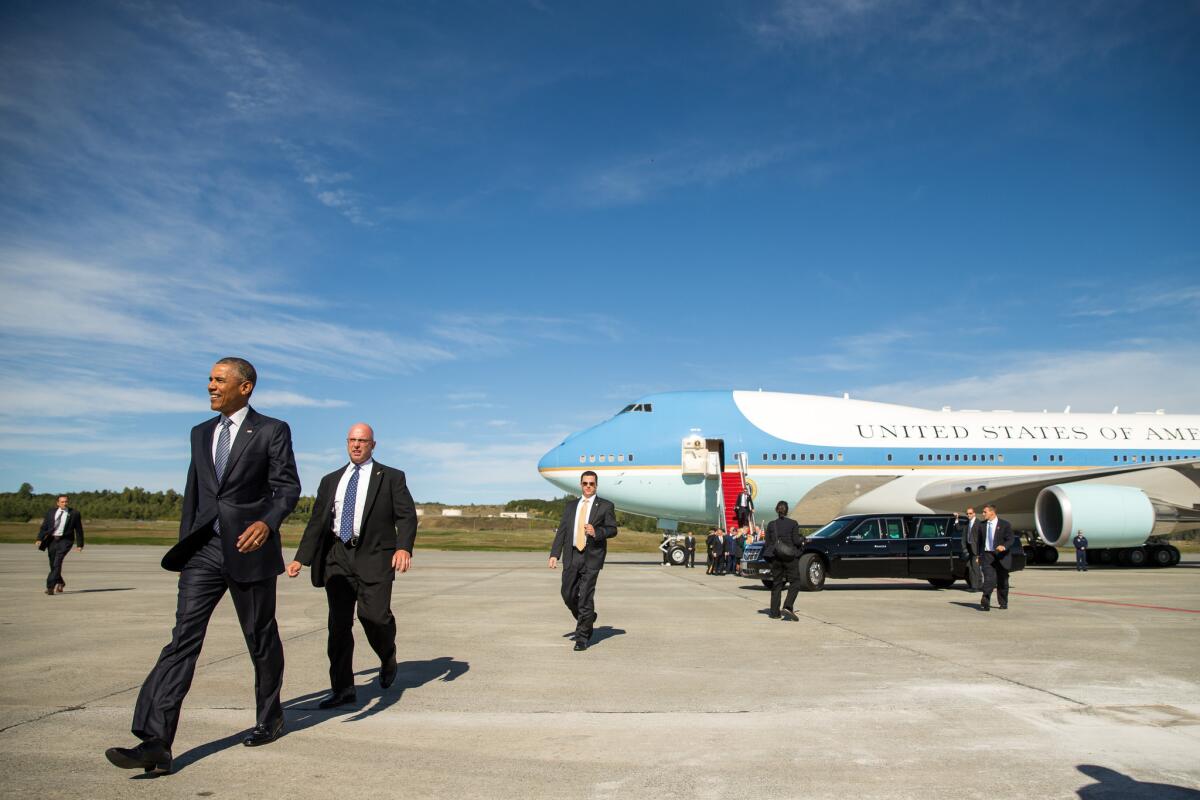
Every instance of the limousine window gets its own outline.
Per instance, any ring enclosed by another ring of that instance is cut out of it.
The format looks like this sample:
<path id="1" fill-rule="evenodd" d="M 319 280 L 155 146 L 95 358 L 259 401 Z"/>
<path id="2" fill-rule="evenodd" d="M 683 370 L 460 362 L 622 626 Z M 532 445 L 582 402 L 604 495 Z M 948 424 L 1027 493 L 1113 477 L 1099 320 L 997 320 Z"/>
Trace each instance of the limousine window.
<path id="1" fill-rule="evenodd" d="M 947 520 L 923 519 L 919 521 L 916 538 L 939 538 L 947 535 L 946 530 L 947 524 Z"/>
<path id="2" fill-rule="evenodd" d="M 812 534 L 810 538 L 829 538 L 835 536 L 843 530 L 850 524 L 851 520 L 845 519 L 835 519 L 817 531 Z"/>
<path id="3" fill-rule="evenodd" d="M 849 535 L 866 540 L 874 540 L 883 538 L 880 527 L 880 520 L 876 519 L 866 519 Z"/>

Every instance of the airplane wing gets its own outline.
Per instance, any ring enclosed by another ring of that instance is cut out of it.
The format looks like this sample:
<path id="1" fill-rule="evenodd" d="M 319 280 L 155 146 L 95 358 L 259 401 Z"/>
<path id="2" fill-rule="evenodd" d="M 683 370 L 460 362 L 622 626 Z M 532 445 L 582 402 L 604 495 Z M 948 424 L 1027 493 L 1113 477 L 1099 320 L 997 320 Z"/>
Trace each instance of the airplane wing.
<path id="1" fill-rule="evenodd" d="M 932 482 L 918 489 L 916 500 L 929 508 L 956 509 L 967 504 L 976 505 L 993 503 L 1000 507 L 1032 509 L 1038 494 L 1045 488 L 1051 485 L 1107 478 L 1106 483 L 1123 484 L 1122 476 L 1130 478 L 1128 484 L 1144 488 L 1155 482 L 1149 472 L 1153 470 L 1167 470 L 1172 474 L 1156 476 L 1164 479 L 1164 495 L 1175 494 L 1168 489 L 1171 481 L 1178 481 L 1180 475 L 1200 487 L 1200 458 L 1168 462 L 1149 462 L 1121 466 L 1007 476 L 998 474 L 969 478 L 955 478 Z M 1172 497 L 1165 496 L 1160 499 L 1172 502 Z M 1155 495 L 1151 489 L 1148 494 Z"/>

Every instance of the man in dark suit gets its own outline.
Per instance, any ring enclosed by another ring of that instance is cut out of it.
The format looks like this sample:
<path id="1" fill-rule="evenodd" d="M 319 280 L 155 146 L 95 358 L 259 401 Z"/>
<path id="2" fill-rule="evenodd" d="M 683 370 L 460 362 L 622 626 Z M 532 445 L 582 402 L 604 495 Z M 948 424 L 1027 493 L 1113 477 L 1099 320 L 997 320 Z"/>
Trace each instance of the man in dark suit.
<path id="1" fill-rule="evenodd" d="M 977 591 L 982 585 L 983 578 L 980 563 L 980 554 L 977 549 L 978 528 L 982 523 L 977 519 L 974 507 L 967 507 L 966 516 L 961 518 L 955 514 L 953 534 L 961 537 L 967 557 L 967 574 L 968 590 Z"/>
<path id="2" fill-rule="evenodd" d="M 548 567 L 555 569 L 561 556 L 563 566 L 562 599 L 577 621 L 574 650 L 583 651 L 587 649 L 597 615 L 594 606 L 594 595 L 599 572 L 603 567 L 607 550 L 607 540 L 618 534 L 614 505 L 596 494 L 598 481 L 596 472 L 588 470 L 581 475 L 580 483 L 582 496 L 567 503 L 549 556 Z"/>
<path id="3" fill-rule="evenodd" d="M 768 616 L 773 619 L 781 618 L 787 621 L 799 621 L 793 606 L 800 590 L 800 576 L 797 555 L 803 546 L 803 539 L 796 521 L 787 516 L 789 507 L 785 501 L 779 501 L 776 506 L 777 519 L 767 524 L 762 557 L 767 560 L 771 569 L 771 603 Z M 777 551 L 777 546 L 782 540 L 795 551 L 789 556 Z M 785 582 L 788 584 L 788 593 L 781 610 L 781 598 Z"/>
<path id="4" fill-rule="evenodd" d="M 45 594 L 50 595 L 61 593 L 65 587 L 65 581 L 62 575 L 62 565 L 73 544 L 78 552 L 84 548 L 84 533 L 80 513 L 69 507 L 69 496 L 60 494 L 57 499 L 55 508 L 49 510 L 45 516 L 36 539 L 38 547 L 47 553 L 50 569 L 46 581 Z"/>
<path id="5" fill-rule="evenodd" d="M 1012 549 L 1016 542 L 1016 537 L 1008 521 L 998 518 L 994 505 L 989 504 L 984 506 L 984 521 L 977 526 L 976 549 L 980 554 L 980 562 L 983 574 L 982 596 L 980 606 L 983 611 L 990 611 L 992 591 L 996 591 L 1000 610 L 1008 607 L 1009 583 L 1009 572 L 1012 566 Z"/>
<path id="6" fill-rule="evenodd" d="M 712 558 L 712 568 L 709 574 L 720 575 L 724 575 L 725 557 L 725 537 L 722 531 L 718 529 L 713 533 Z"/>
<path id="7" fill-rule="evenodd" d="M 312 585 L 325 588 L 329 606 L 327 651 L 330 662 L 331 695 L 318 705 L 328 709 L 356 702 L 353 667 L 354 642 L 352 628 L 355 611 L 372 648 L 380 660 L 379 683 L 384 690 L 391 686 L 396 676 L 396 624 L 390 605 L 395 574 L 409 569 L 417 528 L 417 514 L 403 472 L 373 461 L 375 442 L 372 427 L 361 423 L 351 427 L 346 438 L 350 463 L 328 474 L 321 480 L 310 520 L 287 572 L 290 577 L 298 576 L 303 565 L 312 566 Z"/>
<path id="8" fill-rule="evenodd" d="M 696 540 L 693 533 L 687 532 L 684 539 L 685 558 L 684 565 L 687 568 L 694 568 L 695 564 Z"/>
<path id="9" fill-rule="evenodd" d="M 171 771 L 171 750 L 184 698 L 190 687 L 211 614 L 227 591 L 231 596 L 255 671 L 256 726 L 242 741 L 247 747 L 272 743 L 282 732 L 284 719 L 280 699 L 284 661 L 275 615 L 277 577 L 284 569 L 279 528 L 298 502 L 300 487 L 288 424 L 256 413 L 248 404 L 258 378 L 251 363 L 233 356 L 216 362 L 209 376 L 210 407 L 220 415 L 198 425 L 191 430 L 191 458 L 182 507 L 179 540 L 162 559 L 163 568 L 180 572 L 175 626 L 171 638 L 141 688 L 134 711 L 132 733 L 142 741 L 135 748 L 110 748 L 105 755 L 118 767 L 162 774 Z"/>

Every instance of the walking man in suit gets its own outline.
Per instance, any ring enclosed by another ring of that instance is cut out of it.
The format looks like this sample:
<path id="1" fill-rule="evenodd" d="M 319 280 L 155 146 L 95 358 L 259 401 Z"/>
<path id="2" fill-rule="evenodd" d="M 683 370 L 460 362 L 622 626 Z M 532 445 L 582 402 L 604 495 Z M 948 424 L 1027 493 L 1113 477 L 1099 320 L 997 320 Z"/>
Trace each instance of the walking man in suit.
<path id="1" fill-rule="evenodd" d="M 230 593 L 255 671 L 256 726 L 242 741 L 247 747 L 271 743 L 283 732 L 284 718 L 280 700 L 284 663 L 283 650 L 275 617 L 277 577 L 284 569 L 279 528 L 298 502 L 300 487 L 288 424 L 257 413 L 248 404 L 258 379 L 253 366 L 243 358 L 227 357 L 213 365 L 208 384 L 211 409 L 220 415 L 195 426 L 191 432 L 191 458 L 182 507 L 179 540 L 162 559 L 164 569 L 180 572 L 173 637 L 142 685 L 134 711 L 132 733 L 142 741 L 134 748 L 110 748 L 105 755 L 115 766 L 160 774 L 171 772 L 171 751 L 183 702 L 189 689 L 211 615 L 226 592 Z"/>
<path id="2" fill-rule="evenodd" d="M 998 518 L 994 505 L 989 504 L 984 506 L 984 522 L 978 526 L 977 551 L 981 554 L 980 561 L 983 574 L 981 609 L 989 612 L 991 605 L 991 595 L 994 589 L 997 593 L 999 609 L 1008 608 L 1009 582 L 1009 571 L 1012 566 L 1012 549 L 1017 539 L 1008 521 Z"/>
<path id="3" fill-rule="evenodd" d="M 353 667 L 354 642 L 352 628 L 355 610 L 369 642 L 380 661 L 379 682 L 382 689 L 390 688 L 396 677 L 396 624 L 390 605 L 395 574 L 409 569 L 417 528 L 416 510 L 403 472 L 373 461 L 374 435 L 371 426 L 359 422 L 348 429 L 347 446 L 350 463 L 326 475 L 321 481 L 311 517 L 292 562 L 286 567 L 289 577 L 299 576 L 303 565 L 312 566 L 312 584 L 325 589 L 329 606 L 327 651 L 330 663 L 331 695 L 318 705 L 324 710 L 356 702 Z"/>
<path id="4" fill-rule="evenodd" d="M 684 564 L 686 568 L 695 568 L 696 539 L 693 533 L 687 532 L 684 539 L 685 560 Z"/>
<path id="5" fill-rule="evenodd" d="M 773 619 L 782 619 L 786 621 L 799 621 L 794 611 L 794 604 L 800 590 L 800 578 L 798 556 L 803 546 L 803 539 L 797 522 L 787 516 L 789 507 L 786 501 L 779 501 L 776 506 L 777 519 L 767 524 L 763 556 L 771 566 L 771 603 L 768 616 Z M 781 600 L 785 582 L 788 586 L 788 593 L 781 609 Z M 789 554 L 785 554 L 776 546 L 782 543 L 791 549 Z"/>
<path id="6" fill-rule="evenodd" d="M 598 480 L 595 471 L 587 470 L 581 476 L 580 483 L 582 496 L 566 504 L 549 557 L 548 567 L 555 569 L 561 556 L 563 565 L 562 588 L 561 592 L 564 603 L 576 619 L 577 624 L 574 636 L 574 651 L 584 651 L 588 647 L 597 615 L 594 606 L 594 595 L 599 572 L 603 567 L 607 550 L 607 540 L 618 534 L 614 504 L 596 495 Z"/>
<path id="7" fill-rule="evenodd" d="M 62 563 L 74 544 L 76 552 L 84 548 L 84 533 L 80 513 L 69 507 L 69 498 L 66 494 L 58 496 L 55 507 L 47 512 L 37 535 L 37 545 L 47 553 L 50 569 L 46 580 L 45 595 L 61 594 L 65 587 L 65 580 L 62 575 Z"/>

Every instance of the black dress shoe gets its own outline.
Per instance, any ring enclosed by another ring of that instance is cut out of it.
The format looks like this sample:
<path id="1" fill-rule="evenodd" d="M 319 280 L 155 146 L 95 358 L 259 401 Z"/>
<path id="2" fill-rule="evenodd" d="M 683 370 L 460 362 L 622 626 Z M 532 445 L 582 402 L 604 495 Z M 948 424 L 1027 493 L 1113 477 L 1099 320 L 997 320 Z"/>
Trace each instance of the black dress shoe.
<path id="1" fill-rule="evenodd" d="M 254 747 L 268 744 L 276 740 L 283 733 L 284 725 L 284 720 L 281 718 L 274 723 L 263 725 L 257 725 L 243 741 L 243 745 L 249 747 Z"/>
<path id="2" fill-rule="evenodd" d="M 578 638 L 580 639 L 576 639 L 575 644 L 573 649 L 576 651 L 585 651 L 588 647 L 587 641 L 582 638 Z"/>
<path id="3" fill-rule="evenodd" d="M 798 621 L 798 617 L 792 609 L 784 608 L 782 611 L 782 618 L 787 621 L 791 621 L 795 622 Z"/>
<path id="4" fill-rule="evenodd" d="M 1007 603 L 1000 603 L 999 605 L 999 609 L 1004 610 L 1008 608 L 1008 607 Z"/>
<path id="5" fill-rule="evenodd" d="M 387 689 L 394 683 L 398 670 L 398 666 L 394 656 L 381 665 L 379 676 L 380 685 L 382 689 Z"/>
<path id="6" fill-rule="evenodd" d="M 769 611 L 767 616 L 771 619 L 781 619 L 781 613 L 773 611 Z"/>
<path id="7" fill-rule="evenodd" d="M 356 701 L 356 690 L 352 687 L 345 690 L 334 692 L 328 697 L 320 702 L 318 706 L 321 709 L 329 709 L 346 705 L 354 704 Z"/>
<path id="8" fill-rule="evenodd" d="M 106 757 L 113 765 L 123 769 L 143 769 L 146 773 L 161 774 L 167 774 L 171 772 L 172 764 L 172 754 L 163 743 L 154 739 L 143 742 L 134 748 L 109 748 L 105 753 Z"/>

